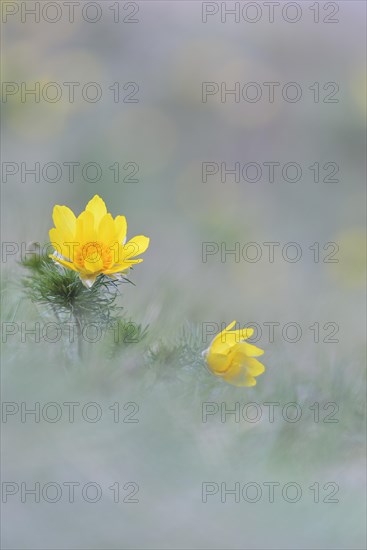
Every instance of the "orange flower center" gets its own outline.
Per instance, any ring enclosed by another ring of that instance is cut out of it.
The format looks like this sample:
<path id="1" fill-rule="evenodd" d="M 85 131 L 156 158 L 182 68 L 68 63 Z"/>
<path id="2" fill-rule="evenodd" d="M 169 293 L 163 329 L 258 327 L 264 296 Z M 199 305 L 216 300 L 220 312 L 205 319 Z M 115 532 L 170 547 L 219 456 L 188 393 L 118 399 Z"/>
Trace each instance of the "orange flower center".
<path id="1" fill-rule="evenodd" d="M 76 249 L 74 261 L 80 268 L 83 268 L 86 261 L 90 264 L 96 263 L 96 269 L 98 263 L 98 270 L 102 271 L 111 267 L 114 263 L 114 256 L 113 251 L 110 247 L 103 243 L 98 241 L 96 242 L 89 242 L 84 244 Z M 103 266 L 99 269 L 100 261 L 102 259 Z"/>

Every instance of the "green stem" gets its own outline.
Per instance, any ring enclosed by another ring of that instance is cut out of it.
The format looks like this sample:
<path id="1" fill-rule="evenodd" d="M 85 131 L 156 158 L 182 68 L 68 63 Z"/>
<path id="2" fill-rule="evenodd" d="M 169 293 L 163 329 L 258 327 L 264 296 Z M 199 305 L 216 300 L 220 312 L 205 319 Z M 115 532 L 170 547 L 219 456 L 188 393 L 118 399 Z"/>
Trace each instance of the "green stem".
<path id="1" fill-rule="evenodd" d="M 83 358 L 83 337 L 82 330 L 83 328 L 81 320 L 78 314 L 74 312 L 74 316 L 77 326 L 77 347 L 78 357 L 81 362 Z"/>

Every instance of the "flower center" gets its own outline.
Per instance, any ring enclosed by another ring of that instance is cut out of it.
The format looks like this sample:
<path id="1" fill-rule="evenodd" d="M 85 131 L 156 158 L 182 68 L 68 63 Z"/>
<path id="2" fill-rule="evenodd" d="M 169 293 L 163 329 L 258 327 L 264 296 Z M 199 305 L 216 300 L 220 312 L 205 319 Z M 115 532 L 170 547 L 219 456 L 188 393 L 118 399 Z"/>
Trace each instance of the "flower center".
<path id="1" fill-rule="evenodd" d="M 113 250 L 105 244 L 101 242 L 96 241 L 86 243 L 76 249 L 75 258 L 74 260 L 77 265 L 82 268 L 85 266 L 85 262 L 96 265 L 96 270 L 101 271 L 110 268 L 114 263 Z M 100 265 L 102 260 L 102 266 Z"/>

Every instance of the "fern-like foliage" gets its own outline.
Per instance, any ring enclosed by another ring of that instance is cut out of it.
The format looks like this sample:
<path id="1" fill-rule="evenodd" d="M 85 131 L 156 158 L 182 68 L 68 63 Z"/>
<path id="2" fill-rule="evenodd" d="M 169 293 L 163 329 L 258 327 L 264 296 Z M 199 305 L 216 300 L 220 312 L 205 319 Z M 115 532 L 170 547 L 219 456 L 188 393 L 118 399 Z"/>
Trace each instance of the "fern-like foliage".
<path id="1" fill-rule="evenodd" d="M 103 275 L 99 276 L 90 290 L 84 287 L 76 272 L 57 265 L 50 259 L 44 259 L 24 266 L 29 268 L 30 274 L 23 279 L 26 294 L 32 302 L 45 307 L 53 312 L 59 321 L 64 321 L 73 316 L 82 325 L 94 322 L 103 328 L 118 320 L 122 309 L 115 303 L 118 293 L 118 283 Z"/>
<path id="2" fill-rule="evenodd" d="M 148 325 L 144 326 L 141 324 L 136 323 L 131 319 L 119 318 L 114 324 L 110 326 L 110 330 L 108 334 L 108 341 L 109 355 L 112 359 L 116 357 L 125 350 L 130 349 L 133 344 L 138 344 L 147 336 L 149 327 Z"/>

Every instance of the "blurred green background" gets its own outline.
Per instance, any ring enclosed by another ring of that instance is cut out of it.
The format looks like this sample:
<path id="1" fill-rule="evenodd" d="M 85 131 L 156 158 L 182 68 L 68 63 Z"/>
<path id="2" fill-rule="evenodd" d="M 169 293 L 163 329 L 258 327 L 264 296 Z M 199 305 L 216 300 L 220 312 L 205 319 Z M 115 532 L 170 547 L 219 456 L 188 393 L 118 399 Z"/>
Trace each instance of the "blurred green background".
<path id="1" fill-rule="evenodd" d="M 137 23 L 113 22 L 112 2 L 100 2 L 102 19 L 93 24 L 83 20 L 78 7 L 74 23 L 25 20 L 16 14 L 3 24 L 2 82 L 27 83 L 97 82 L 104 90 L 100 102 L 90 103 L 77 96 L 71 104 L 65 92 L 57 103 L 22 101 L 19 93 L 3 100 L 2 162 L 25 163 L 99 163 L 104 174 L 98 183 L 85 182 L 78 167 L 74 184 L 68 181 L 66 168 L 59 182 L 21 180 L 19 173 L 2 182 L 2 242 L 47 242 L 53 205 L 66 204 L 77 214 L 97 192 L 114 216 L 124 213 L 128 221 L 128 238 L 141 233 L 151 237 L 151 245 L 132 275 L 135 285 L 124 287 L 121 303 L 134 321 L 150 326 L 150 333 L 140 344 L 125 346 L 111 357 L 104 342 L 93 346 L 83 367 L 69 364 L 61 345 L 10 336 L 3 345 L 2 397 L 5 402 L 98 402 L 105 413 L 100 421 L 23 422 L 15 415 L 2 424 L 2 479 L 15 482 L 96 481 L 104 490 L 101 502 L 22 503 L 18 494 L 3 505 L 3 548 L 318 548 L 365 548 L 365 380 L 364 376 L 365 300 L 365 3 L 356 1 L 339 2 L 338 24 L 313 23 L 312 2 L 299 2 L 303 9 L 301 21 L 291 24 L 278 17 L 270 24 L 264 15 L 258 23 L 221 23 L 219 14 L 202 23 L 202 2 L 138 1 Z M 235 319 L 242 325 L 252 321 L 264 327 L 258 345 L 264 349 L 267 370 L 254 388 L 233 388 L 210 376 L 194 359 L 203 340 L 202 323 L 228 323 Z M 299 482 L 304 494 L 300 501 L 292 504 L 279 497 L 271 504 L 265 497 L 256 503 L 221 503 L 218 495 L 202 503 L 202 482 Z M 304 93 L 299 103 L 287 103 L 277 93 L 275 103 L 221 102 L 219 94 L 202 103 L 202 83 L 269 82 L 298 82 Z M 297 162 L 302 168 L 302 180 L 291 184 L 278 177 L 275 182 L 220 181 L 218 174 L 202 183 L 202 163 L 269 162 Z M 276 422 L 221 422 L 218 415 L 206 424 L 202 422 L 202 402 L 227 403 L 299 403 L 303 418 L 294 424 L 277 417 Z M 2 321 L 32 324 L 42 319 L 43 312 L 23 297 L 18 254 L 3 262 Z M 256 263 L 213 255 L 202 262 L 202 242 L 260 244 L 264 256 Z M 299 263 L 286 262 L 277 248 L 273 264 L 267 260 L 265 242 L 298 243 L 303 252 Z M 139 504 L 115 504 L 108 486 L 129 481 L 139 483 Z M 109 405 L 131 402 L 139 403 L 139 424 L 112 423 Z M 314 482 L 339 484 L 338 503 L 314 503 L 309 488 Z M 338 82 L 338 103 L 315 103 L 309 85 Z M 315 182 L 309 165 L 337 162 L 339 183 Z M 109 85 L 138 83 L 137 103 L 114 102 Z M 314 422 L 309 406 L 337 402 L 337 423 Z M 114 182 L 111 164 L 138 163 L 137 182 Z M 302 337 L 294 344 L 281 337 L 281 328 L 291 321 L 302 327 Z M 324 263 L 324 244 L 338 243 L 337 263 Z M 325 323 L 338 324 L 337 343 L 323 342 Z M 270 343 L 264 322 L 281 323 Z M 310 325 L 321 323 L 321 341 L 315 344 Z M 320 243 L 321 261 L 316 263 L 309 246 Z M 126 2 L 119 2 L 121 18 L 131 11 Z M 189 347 L 189 359 L 178 352 L 181 345 Z M 327 13 L 324 2 L 319 2 L 321 14 Z"/>

